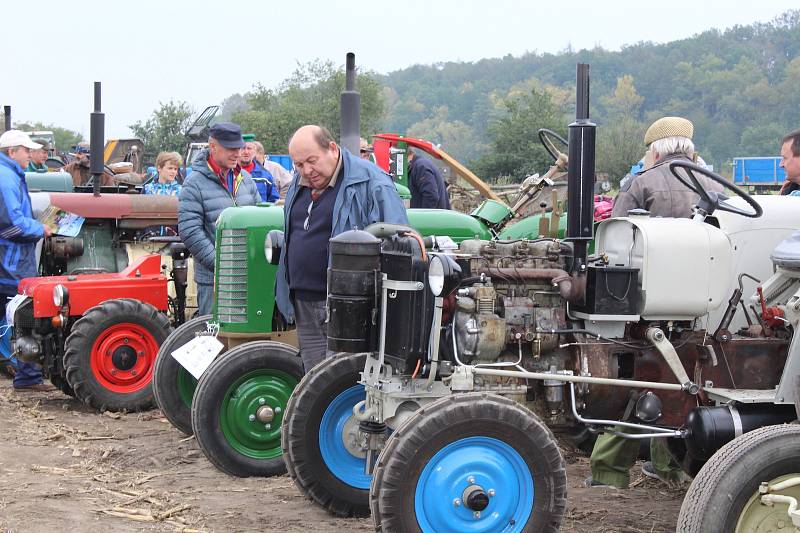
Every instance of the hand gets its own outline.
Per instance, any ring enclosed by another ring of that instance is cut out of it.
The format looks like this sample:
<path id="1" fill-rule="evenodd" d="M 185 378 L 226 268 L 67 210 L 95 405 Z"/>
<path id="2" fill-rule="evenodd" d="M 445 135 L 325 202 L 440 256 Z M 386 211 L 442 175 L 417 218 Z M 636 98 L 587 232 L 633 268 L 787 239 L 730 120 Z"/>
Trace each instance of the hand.
<path id="1" fill-rule="evenodd" d="M 52 231 L 50 227 L 46 225 L 43 225 L 44 231 L 44 238 L 50 237 L 52 235 Z"/>

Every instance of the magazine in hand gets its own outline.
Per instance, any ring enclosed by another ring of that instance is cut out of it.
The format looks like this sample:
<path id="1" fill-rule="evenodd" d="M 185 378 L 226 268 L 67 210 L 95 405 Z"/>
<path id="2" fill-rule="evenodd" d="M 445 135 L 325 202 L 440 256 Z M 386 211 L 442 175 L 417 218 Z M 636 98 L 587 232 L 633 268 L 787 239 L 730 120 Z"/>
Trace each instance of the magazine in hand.
<path id="1" fill-rule="evenodd" d="M 50 228 L 52 234 L 70 237 L 76 237 L 79 233 L 85 218 L 78 215 L 67 212 L 55 206 L 48 206 L 41 214 L 38 219 L 42 224 Z"/>

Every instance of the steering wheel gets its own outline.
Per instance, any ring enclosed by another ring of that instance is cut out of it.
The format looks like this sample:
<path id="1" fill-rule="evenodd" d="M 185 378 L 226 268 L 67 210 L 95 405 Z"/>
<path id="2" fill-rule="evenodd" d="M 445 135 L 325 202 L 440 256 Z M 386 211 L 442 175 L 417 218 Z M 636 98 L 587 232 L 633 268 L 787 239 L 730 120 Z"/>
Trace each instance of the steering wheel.
<path id="1" fill-rule="evenodd" d="M 669 164 L 670 170 L 679 182 L 700 196 L 698 206 L 710 215 L 717 209 L 750 218 L 762 217 L 763 209 L 752 196 L 723 177 L 697 164 L 687 161 L 676 160 Z M 751 207 L 752 211 L 739 208 L 727 202 L 728 197 L 721 193 L 707 190 L 699 180 L 695 173 L 705 176 L 741 198 Z M 679 174 L 678 169 L 683 169 L 689 180 Z"/>
<path id="2" fill-rule="evenodd" d="M 553 139 L 557 140 L 563 147 L 568 148 L 568 142 L 562 136 L 549 129 L 543 128 L 538 130 L 539 140 L 545 149 L 554 161 L 558 161 L 560 156 L 564 155 L 566 157 L 556 146 Z"/>

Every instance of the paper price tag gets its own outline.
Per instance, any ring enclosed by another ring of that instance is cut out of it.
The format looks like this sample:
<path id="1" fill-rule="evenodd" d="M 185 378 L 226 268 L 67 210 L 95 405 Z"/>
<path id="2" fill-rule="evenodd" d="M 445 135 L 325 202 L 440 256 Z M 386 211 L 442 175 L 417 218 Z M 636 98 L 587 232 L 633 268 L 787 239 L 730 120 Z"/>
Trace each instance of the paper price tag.
<path id="1" fill-rule="evenodd" d="M 198 380 L 225 346 L 213 336 L 203 335 L 195 338 L 171 353 L 172 357 Z"/>

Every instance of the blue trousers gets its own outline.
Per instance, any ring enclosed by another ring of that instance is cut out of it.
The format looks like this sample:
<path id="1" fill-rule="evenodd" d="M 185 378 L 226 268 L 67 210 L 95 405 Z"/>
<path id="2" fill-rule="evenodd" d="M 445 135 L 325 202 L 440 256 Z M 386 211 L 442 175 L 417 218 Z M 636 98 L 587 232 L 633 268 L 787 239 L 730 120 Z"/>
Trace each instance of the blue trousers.
<path id="1" fill-rule="evenodd" d="M 210 315 L 212 311 L 213 299 L 213 284 L 199 284 L 198 282 L 197 287 L 198 316 Z"/>
<path id="2" fill-rule="evenodd" d="M 39 364 L 23 362 L 15 358 L 12 362 L 16 371 L 13 384 L 16 388 L 43 383 L 43 378 L 41 368 Z M 5 324 L 5 307 L 8 299 L 16 295 L 16 288 L 13 293 L 3 290 L 0 294 L 0 323 Z"/>

